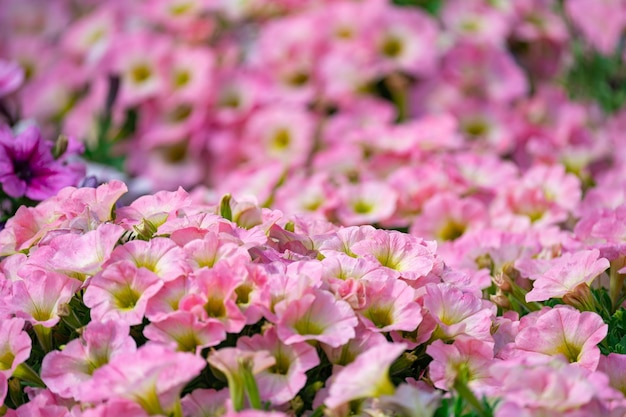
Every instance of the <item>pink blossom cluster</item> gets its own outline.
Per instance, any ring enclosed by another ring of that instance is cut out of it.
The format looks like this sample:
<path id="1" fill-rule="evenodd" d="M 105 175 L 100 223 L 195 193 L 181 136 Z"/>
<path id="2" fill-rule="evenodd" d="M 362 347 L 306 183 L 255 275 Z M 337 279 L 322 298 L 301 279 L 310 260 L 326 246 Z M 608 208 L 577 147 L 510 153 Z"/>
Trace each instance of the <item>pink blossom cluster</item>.
<path id="1" fill-rule="evenodd" d="M 525 174 L 534 164 L 561 165 L 585 178 L 612 155 L 611 148 L 622 133 L 607 130 L 605 117 L 592 106 L 570 101 L 557 85 L 571 60 L 570 47 L 575 34 L 606 55 L 615 52 L 626 23 L 625 1 L 567 0 L 525 0 L 510 2 L 479 0 L 446 0 L 435 17 L 418 8 L 397 6 L 386 0 L 165 0 L 139 1 L 5 0 L 0 25 L 3 40 L 0 52 L 25 69 L 26 85 L 17 93 L 24 115 L 84 139 L 89 149 L 99 140 L 114 142 L 127 157 L 126 170 L 149 180 L 155 190 L 202 184 L 218 189 L 216 195 L 254 193 L 261 203 L 270 202 L 282 210 L 314 212 L 346 225 L 378 223 L 409 228 L 419 212 L 425 217 L 448 202 L 430 199 L 447 191 L 460 196 L 473 225 L 482 223 L 472 215 L 491 201 L 474 201 L 485 194 L 498 200 L 494 215 L 518 214 L 561 218 L 569 208 L 544 201 Z M 105 112 L 110 111 L 112 127 L 102 137 L 100 123 Z M 519 172 L 497 159 L 510 158 L 519 166 Z M 516 188 L 524 182 L 519 196 L 502 190 Z M 528 194 L 538 195 L 526 204 Z"/>
<path id="2" fill-rule="evenodd" d="M 66 188 L 34 207 L 22 207 L 0 233 L 0 393 L 6 416 L 251 416 L 282 416 L 314 412 L 332 416 L 367 415 L 432 416 L 446 390 L 493 402 L 496 416 L 573 416 L 624 415 L 626 408 L 625 353 L 600 354 L 608 327 L 595 309 L 589 288 L 610 276 L 611 286 L 624 280 L 624 255 L 612 258 L 621 248 L 607 239 L 599 243 L 600 224 L 618 218 L 619 209 L 602 209 L 606 214 L 594 225 L 576 226 L 568 249 L 559 242 L 565 231 L 550 233 L 485 232 L 459 256 L 459 266 L 444 263 L 436 242 L 396 231 L 363 226 L 339 227 L 313 216 L 288 215 L 225 195 L 218 206 L 203 204 L 200 193 L 190 194 L 181 189 L 144 196 L 121 208 L 115 204 L 128 188 L 117 180 L 92 188 Z M 538 302 L 560 298 L 566 303 L 549 307 Z M 485 298 L 492 281 L 498 285 L 496 294 Z M 522 316 L 510 305 L 516 302 L 525 309 Z"/>

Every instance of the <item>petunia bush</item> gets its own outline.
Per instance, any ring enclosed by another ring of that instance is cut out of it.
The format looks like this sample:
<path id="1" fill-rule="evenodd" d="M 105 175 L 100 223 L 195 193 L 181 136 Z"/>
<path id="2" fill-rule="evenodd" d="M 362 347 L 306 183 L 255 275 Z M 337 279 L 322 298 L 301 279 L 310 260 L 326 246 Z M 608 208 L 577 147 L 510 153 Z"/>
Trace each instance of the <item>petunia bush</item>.
<path id="1" fill-rule="evenodd" d="M 601 256 L 599 249 L 562 248 L 558 254 L 554 241 L 502 232 L 490 255 L 476 257 L 477 265 L 490 259 L 492 271 L 452 266 L 443 260 L 436 242 L 393 230 L 377 229 L 369 225 L 342 227 L 313 216 L 291 215 L 225 195 L 217 206 L 205 203 L 202 195 L 179 190 L 140 197 L 127 206 L 118 205 L 127 188 L 123 182 L 113 181 L 94 188 L 67 187 L 34 207 L 22 207 L 0 233 L 0 392 L 3 415 L 105 416 L 114 413 L 131 416 L 321 416 L 378 415 L 403 416 L 466 415 L 555 415 L 562 416 L 623 415 L 626 411 L 625 383 L 619 373 L 626 354 L 611 338 L 621 329 L 613 323 L 623 316 L 623 266 Z"/>

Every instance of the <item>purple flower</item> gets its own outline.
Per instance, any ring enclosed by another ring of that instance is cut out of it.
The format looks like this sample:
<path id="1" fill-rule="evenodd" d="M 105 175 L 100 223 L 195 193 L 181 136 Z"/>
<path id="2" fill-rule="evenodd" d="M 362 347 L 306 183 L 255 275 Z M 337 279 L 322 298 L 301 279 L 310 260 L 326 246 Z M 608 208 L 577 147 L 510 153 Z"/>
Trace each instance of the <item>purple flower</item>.
<path id="1" fill-rule="evenodd" d="M 43 200 L 54 195 L 64 187 L 77 184 L 83 173 L 83 168 L 78 164 L 65 164 L 61 161 L 54 159 L 51 152 L 52 144 L 43 140 L 37 127 L 31 126 L 13 138 L 10 129 L 0 127 L 0 183 L 4 192 L 9 196 L 15 198 L 25 196 L 33 200 Z"/>

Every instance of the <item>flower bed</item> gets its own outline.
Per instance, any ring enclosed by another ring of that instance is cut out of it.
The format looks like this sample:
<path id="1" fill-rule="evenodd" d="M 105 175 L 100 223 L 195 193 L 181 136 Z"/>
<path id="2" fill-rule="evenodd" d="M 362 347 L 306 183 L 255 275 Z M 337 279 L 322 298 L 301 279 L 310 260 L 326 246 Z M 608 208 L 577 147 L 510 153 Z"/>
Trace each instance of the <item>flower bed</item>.
<path id="1" fill-rule="evenodd" d="M 626 416 L 626 289 L 626 216 L 624 30 L 626 26 L 626 3 L 589 0 L 496 2 L 487 0 L 235 1 L 183 0 L 133 1 L 7 0 L 0 21 L 0 215 L 0 329 L 0 416 L 41 416 L 294 417 L 391 416 Z M 126 182 L 110 179 L 109 166 L 125 171 Z"/>
<path id="2" fill-rule="evenodd" d="M 93 188 L 67 188 L 33 208 L 21 208 L 0 234 L 2 260 L 0 348 L 0 393 L 10 407 L 5 415 L 63 415 L 82 416 L 129 415 L 203 416 L 239 413 L 329 415 L 376 414 L 412 416 L 472 408 L 476 415 L 595 415 L 619 415 L 626 410 L 622 370 L 624 358 L 622 342 L 606 337 L 609 326 L 602 320 L 621 321 L 624 309 L 611 316 L 623 298 L 621 287 L 623 255 L 611 263 L 596 249 L 575 248 L 568 252 L 552 237 L 514 232 L 484 233 L 482 246 L 474 245 L 463 258 L 475 259 L 475 269 L 445 266 L 435 243 L 403 233 L 364 226 L 339 227 L 312 217 L 288 215 L 225 196 L 218 207 L 204 204 L 181 189 L 142 197 L 128 206 L 116 208 L 116 201 L 127 191 L 124 184 L 116 181 Z M 610 273 L 610 291 L 590 289 L 606 277 Z M 441 399 L 446 390 L 455 395 Z"/>

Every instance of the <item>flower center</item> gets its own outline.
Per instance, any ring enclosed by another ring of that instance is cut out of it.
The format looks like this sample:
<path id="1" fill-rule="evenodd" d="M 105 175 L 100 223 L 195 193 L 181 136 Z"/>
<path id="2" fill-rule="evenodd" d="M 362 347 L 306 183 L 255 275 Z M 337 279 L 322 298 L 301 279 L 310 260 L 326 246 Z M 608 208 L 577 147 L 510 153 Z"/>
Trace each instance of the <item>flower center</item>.
<path id="1" fill-rule="evenodd" d="M 15 174 L 19 179 L 27 182 L 33 178 L 34 174 L 32 169 L 28 161 L 14 161 L 13 164 Z"/>

